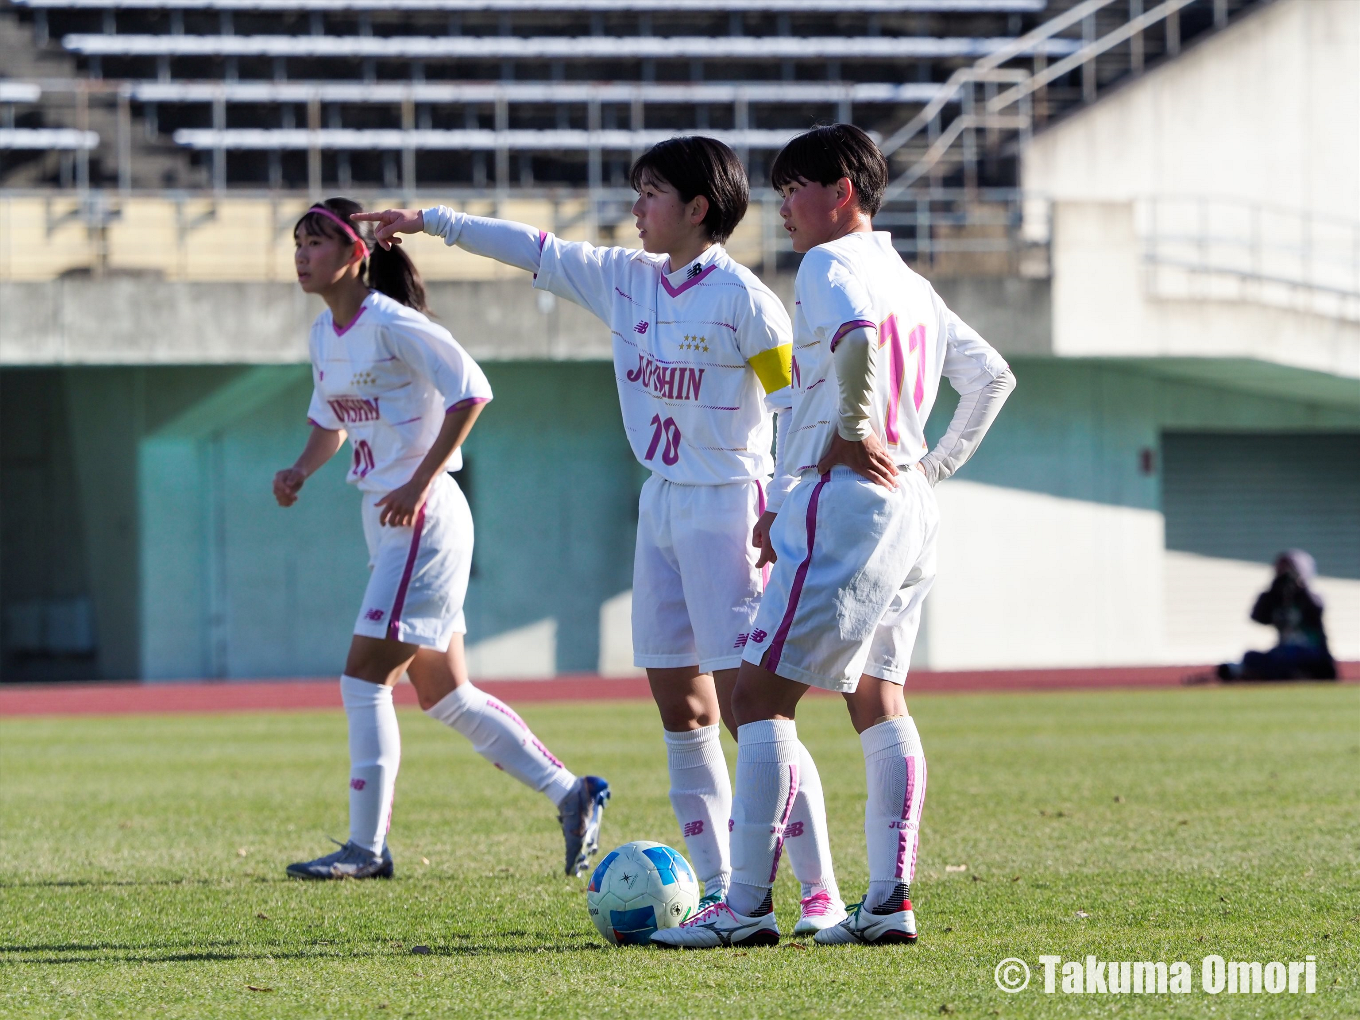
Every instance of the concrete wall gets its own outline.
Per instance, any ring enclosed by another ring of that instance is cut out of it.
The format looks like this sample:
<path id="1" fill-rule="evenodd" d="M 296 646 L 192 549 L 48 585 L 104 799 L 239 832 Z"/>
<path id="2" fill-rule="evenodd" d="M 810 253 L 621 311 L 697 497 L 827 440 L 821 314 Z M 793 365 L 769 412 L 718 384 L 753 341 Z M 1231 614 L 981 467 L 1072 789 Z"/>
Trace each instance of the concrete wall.
<path id="1" fill-rule="evenodd" d="M 0 366 L 83 365 L 298 364 L 307 362 L 307 332 L 323 304 L 287 283 L 195 283 L 114 276 L 101 279 L 73 278 L 39 282 L 0 282 Z M 592 315 L 571 303 L 532 289 L 528 275 L 516 272 L 515 280 L 429 283 L 429 301 L 439 320 L 478 360 L 607 360 L 612 357 L 608 330 Z M 1049 333 L 1048 282 L 997 278 L 957 278 L 938 281 L 941 294 L 969 321 L 1009 353 L 1046 352 Z M 792 305 L 793 276 L 784 274 L 771 280 L 771 287 Z"/>
<path id="2" fill-rule="evenodd" d="M 926 606 L 922 665 L 940 669 L 1186 663 L 1235 658 L 1248 646 L 1269 647 L 1272 634 L 1245 621 L 1252 600 L 1269 579 L 1270 566 L 1165 550 L 1158 451 L 1163 430 L 1293 431 L 1360 430 L 1360 408 L 1277 398 L 1177 379 L 1152 362 L 1138 368 L 1096 360 L 1011 359 L 1020 384 L 976 458 L 937 490 L 942 512 L 939 578 Z M 1348 658 L 1360 657 L 1360 577 L 1324 578 L 1335 653 Z M 932 415 L 930 433 L 938 436 L 951 410 L 945 406 Z M 1150 451 L 1152 472 L 1143 471 L 1144 451 Z"/>
<path id="3" fill-rule="evenodd" d="M 1125 202 L 1147 195 L 1198 195 L 1231 198 L 1360 220 L 1360 79 L 1360 4 L 1330 0 L 1277 0 L 1115 93 L 1036 136 L 1025 153 L 1022 170 L 1023 187 L 1059 201 Z"/>

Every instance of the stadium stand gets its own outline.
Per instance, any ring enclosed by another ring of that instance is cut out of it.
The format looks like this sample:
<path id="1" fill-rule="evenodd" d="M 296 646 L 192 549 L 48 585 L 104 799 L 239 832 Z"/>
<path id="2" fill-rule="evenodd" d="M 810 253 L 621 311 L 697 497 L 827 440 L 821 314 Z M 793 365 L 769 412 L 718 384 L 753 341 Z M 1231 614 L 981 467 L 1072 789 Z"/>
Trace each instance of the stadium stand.
<path id="1" fill-rule="evenodd" d="M 1027 256 L 1015 158 L 1024 136 L 1242 13 L 1254 0 L 1171 0 L 1145 10 L 1143 0 L 748 0 L 741 2 L 494 0 L 16 0 L 0 12 L 0 46 L 10 78 L 0 96 L 0 186 L 118 190 L 117 201 L 81 199 L 82 217 L 115 218 L 134 192 L 168 187 L 226 193 L 376 189 L 408 198 L 421 191 L 515 194 L 528 201 L 565 188 L 588 193 L 587 235 L 606 236 L 627 211 L 626 167 L 643 148 L 675 133 L 705 131 L 737 147 L 758 182 L 775 150 L 810 123 L 853 120 L 881 139 L 897 176 L 882 218 L 912 261 L 970 257 L 981 271 L 1015 272 Z M 777 264 L 780 233 L 753 219 L 766 267 Z"/>

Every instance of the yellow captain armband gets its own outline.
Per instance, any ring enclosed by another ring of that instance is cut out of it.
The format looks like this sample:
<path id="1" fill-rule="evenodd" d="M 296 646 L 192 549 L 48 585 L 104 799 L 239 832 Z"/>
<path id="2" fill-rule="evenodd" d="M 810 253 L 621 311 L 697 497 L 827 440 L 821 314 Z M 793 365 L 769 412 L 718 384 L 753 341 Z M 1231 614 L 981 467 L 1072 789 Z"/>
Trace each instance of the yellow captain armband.
<path id="1" fill-rule="evenodd" d="M 792 344 L 786 344 L 778 347 L 765 350 L 749 359 L 748 363 L 755 372 L 766 393 L 773 393 L 790 385 L 791 379 Z"/>

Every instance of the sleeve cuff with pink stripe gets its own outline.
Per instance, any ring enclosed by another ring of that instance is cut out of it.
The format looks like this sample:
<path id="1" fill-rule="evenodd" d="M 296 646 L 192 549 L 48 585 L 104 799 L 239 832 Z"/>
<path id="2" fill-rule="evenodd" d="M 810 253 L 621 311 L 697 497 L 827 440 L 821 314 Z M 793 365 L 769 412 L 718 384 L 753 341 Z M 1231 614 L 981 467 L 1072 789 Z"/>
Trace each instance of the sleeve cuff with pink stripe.
<path id="1" fill-rule="evenodd" d="M 863 328 L 877 331 L 877 324 L 868 320 L 850 320 L 843 324 L 837 329 L 830 342 L 830 351 L 834 353 L 841 340 L 854 329 Z"/>

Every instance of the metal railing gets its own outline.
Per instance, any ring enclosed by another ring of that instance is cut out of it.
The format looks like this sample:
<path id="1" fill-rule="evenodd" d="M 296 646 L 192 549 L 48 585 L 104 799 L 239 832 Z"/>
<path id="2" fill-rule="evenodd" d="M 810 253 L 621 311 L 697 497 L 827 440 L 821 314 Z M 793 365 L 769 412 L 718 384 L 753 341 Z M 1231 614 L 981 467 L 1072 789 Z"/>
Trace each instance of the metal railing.
<path id="1" fill-rule="evenodd" d="M 1157 297 L 1205 300 L 1246 301 L 1293 309 L 1332 318 L 1360 321 L 1360 222 L 1236 199 L 1160 196 L 1135 202 L 1135 226 L 1140 239 L 1147 291 Z"/>
<path id="2" fill-rule="evenodd" d="M 1180 13 L 1192 5 L 1212 5 L 1214 29 L 1226 26 L 1232 8 L 1228 0 L 1168 0 L 1145 12 L 1143 0 L 1086 0 L 1001 48 L 953 74 L 938 95 L 904 126 L 883 140 L 882 149 L 889 156 L 902 151 L 913 159 L 907 169 L 892 181 L 886 194 L 889 199 L 902 194 L 928 175 L 937 184 L 948 171 L 963 167 L 965 188 L 977 187 L 980 133 L 984 133 L 985 148 L 994 153 L 1008 151 L 1018 159 L 1037 124 L 1046 117 L 1045 89 L 1076 71 L 1081 73 L 1081 98 L 1084 103 L 1094 102 L 1098 95 L 1097 59 L 1128 43 L 1127 72 L 1138 74 L 1145 68 L 1145 32 L 1157 25 L 1165 23 L 1165 50 L 1169 56 L 1180 52 Z M 1050 65 L 1044 47 L 1063 33 L 1078 27 L 1083 33 L 1077 50 Z M 1097 36 L 1097 15 L 1111 10 L 1116 3 L 1128 3 L 1121 24 L 1102 35 Z M 1033 54 L 1033 70 L 1000 66 L 1028 54 Z M 958 103 L 961 112 L 945 126 L 941 114 L 948 103 Z"/>

